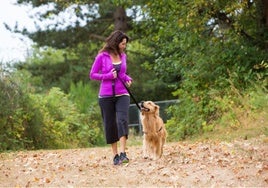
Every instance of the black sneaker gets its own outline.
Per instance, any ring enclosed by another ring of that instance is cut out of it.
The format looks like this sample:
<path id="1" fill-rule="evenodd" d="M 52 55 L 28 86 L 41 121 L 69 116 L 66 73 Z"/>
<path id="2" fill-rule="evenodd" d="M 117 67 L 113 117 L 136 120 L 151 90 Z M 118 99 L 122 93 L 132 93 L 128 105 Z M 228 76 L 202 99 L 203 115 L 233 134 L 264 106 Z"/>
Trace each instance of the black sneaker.
<path id="1" fill-rule="evenodd" d="M 118 154 L 116 154 L 113 160 L 114 165 L 120 165 L 121 163 L 120 158 Z"/>
<path id="2" fill-rule="evenodd" d="M 128 163 L 129 161 L 129 159 L 127 157 L 125 151 L 123 154 L 121 151 L 120 155 L 120 159 L 121 163 Z"/>

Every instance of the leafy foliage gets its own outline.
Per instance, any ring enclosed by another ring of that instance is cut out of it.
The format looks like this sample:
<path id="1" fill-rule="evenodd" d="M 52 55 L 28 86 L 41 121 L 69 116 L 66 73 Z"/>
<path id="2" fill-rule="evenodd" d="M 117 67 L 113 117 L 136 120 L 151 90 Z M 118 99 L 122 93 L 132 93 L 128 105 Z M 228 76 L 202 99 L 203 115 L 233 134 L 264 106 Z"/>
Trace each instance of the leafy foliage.
<path id="1" fill-rule="evenodd" d="M 0 137 L 0 150 L 13 149 L 17 149 L 23 147 L 23 143 L 28 141 L 23 136 L 25 128 L 24 124 L 29 117 L 23 113 L 23 106 L 22 108 L 23 103 L 27 102 L 27 98 L 24 96 L 20 87 L 14 80 L 9 79 L 9 77 L 5 76 L 5 73 L 1 71 L 0 74 L 0 99 L 1 97 L 0 106 L 0 128 L 1 132 Z"/>
<path id="2" fill-rule="evenodd" d="M 81 114 L 77 109 L 74 103 L 69 99 L 67 95 L 61 92 L 59 88 L 52 88 L 46 96 L 40 95 L 32 95 L 33 103 L 35 104 L 34 108 L 39 110 L 43 116 L 42 123 L 43 124 L 42 129 L 43 135 L 35 139 L 41 139 L 36 143 L 40 143 L 45 144 L 40 148 L 61 148 L 80 147 L 84 147 L 92 145 L 97 143 L 101 131 L 98 124 L 89 122 L 86 114 Z M 36 125 L 37 123 L 33 124 Z"/>
<path id="3" fill-rule="evenodd" d="M 85 60 L 85 54 L 87 54 L 88 50 L 84 48 L 80 47 L 75 52 L 71 50 L 58 50 L 50 48 L 40 48 L 42 49 L 35 48 L 33 55 L 26 60 L 26 62 L 19 63 L 14 66 L 19 70 L 26 70 L 30 72 L 32 76 L 36 80 L 40 81 L 32 84 L 40 90 L 37 91 L 41 92 L 46 90 L 52 87 L 60 87 L 63 91 L 68 92 L 72 82 L 76 83 L 80 81 L 86 82 L 88 79 L 87 75 L 88 69 L 87 60 Z M 77 54 L 81 54 L 78 59 Z"/>
<path id="4" fill-rule="evenodd" d="M 231 96 L 239 97 L 244 94 L 247 88 L 252 87 L 252 82 L 258 82 L 267 93 L 267 69 L 266 67 L 268 58 L 266 45 L 267 37 L 267 26 L 262 22 L 261 5 L 259 1 L 246 1 L 242 3 L 239 1 L 183 1 L 179 2 L 172 0 L 164 1 L 148 2 L 144 10 L 148 17 L 146 24 L 147 28 L 148 36 L 146 41 L 155 46 L 154 50 L 156 59 L 154 64 L 150 64 L 152 68 L 160 78 L 167 81 L 176 90 L 172 93 L 180 98 L 181 103 L 172 110 L 173 118 L 168 122 L 169 131 L 173 138 L 184 138 L 194 134 L 212 130 L 215 125 L 213 122 L 220 118 L 223 114 L 224 109 L 222 104 L 224 100 L 219 101 L 215 98 L 227 99 Z M 231 88 L 236 88 L 237 93 Z M 235 105 L 240 105 L 238 101 Z M 263 67 L 258 69 L 255 67 Z M 235 99 L 231 97 L 231 101 Z M 228 110 L 232 110 L 231 106 Z"/>
<path id="5" fill-rule="evenodd" d="M 61 148 L 88 147 L 94 145 L 99 145 L 103 144 L 103 132 L 100 120 L 100 114 L 96 104 L 93 102 L 87 103 L 90 108 L 86 113 L 82 113 L 68 95 L 63 92 L 58 88 L 52 87 L 47 93 L 39 94 L 34 93 L 30 85 L 26 85 L 30 83 L 31 74 L 24 72 L 16 72 L 16 74 L 8 76 L 3 76 L 4 79 L 1 79 L 1 107 L 0 126 L 1 132 L 0 137 L 1 141 L 0 150 L 13 150 L 26 148 L 29 149 L 52 148 Z"/>
<path id="6" fill-rule="evenodd" d="M 82 113 L 87 113 L 89 110 L 89 106 L 90 108 L 91 104 L 97 103 L 97 94 L 96 90 L 92 89 L 92 86 L 88 84 L 86 84 L 84 85 L 82 81 L 81 81 L 76 84 L 72 83 L 71 86 L 69 95 L 73 102 L 74 101 L 77 106 Z"/>

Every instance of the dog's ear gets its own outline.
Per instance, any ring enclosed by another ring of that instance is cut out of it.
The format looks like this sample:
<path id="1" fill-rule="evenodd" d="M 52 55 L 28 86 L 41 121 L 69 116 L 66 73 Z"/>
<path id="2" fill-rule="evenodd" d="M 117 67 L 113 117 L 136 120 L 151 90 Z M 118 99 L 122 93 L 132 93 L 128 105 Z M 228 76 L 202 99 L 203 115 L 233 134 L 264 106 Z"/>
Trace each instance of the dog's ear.
<path id="1" fill-rule="evenodd" d="M 161 115 L 159 114 L 160 108 L 158 105 L 155 105 L 155 115 L 157 116 Z"/>

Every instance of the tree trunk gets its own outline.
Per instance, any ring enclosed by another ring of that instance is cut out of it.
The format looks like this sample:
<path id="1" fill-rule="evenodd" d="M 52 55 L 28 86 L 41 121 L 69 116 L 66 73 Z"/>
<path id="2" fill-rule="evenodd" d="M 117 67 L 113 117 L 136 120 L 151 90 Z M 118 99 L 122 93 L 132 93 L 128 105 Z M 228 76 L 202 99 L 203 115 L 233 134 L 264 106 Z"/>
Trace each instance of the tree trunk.
<path id="1" fill-rule="evenodd" d="M 124 32 L 126 32 L 128 29 L 127 18 L 125 10 L 123 7 L 117 7 L 116 11 L 114 13 L 114 22 L 115 30 L 120 30 Z"/>
<path id="2" fill-rule="evenodd" d="M 268 26 L 268 0 L 262 0 L 263 6 L 263 19 L 264 23 L 266 26 L 267 28 Z"/>

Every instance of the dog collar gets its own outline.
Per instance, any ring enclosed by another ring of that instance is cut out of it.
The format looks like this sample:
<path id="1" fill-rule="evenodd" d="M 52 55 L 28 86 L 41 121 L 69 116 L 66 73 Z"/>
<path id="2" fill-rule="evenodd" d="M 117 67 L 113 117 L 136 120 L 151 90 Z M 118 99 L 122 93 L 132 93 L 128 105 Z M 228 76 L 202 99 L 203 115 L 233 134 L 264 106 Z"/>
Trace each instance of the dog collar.
<path id="1" fill-rule="evenodd" d="M 157 131 L 157 133 L 161 131 L 163 127 L 159 127 L 161 128 Z M 146 134 L 148 133 L 143 131 L 144 134 Z"/>

